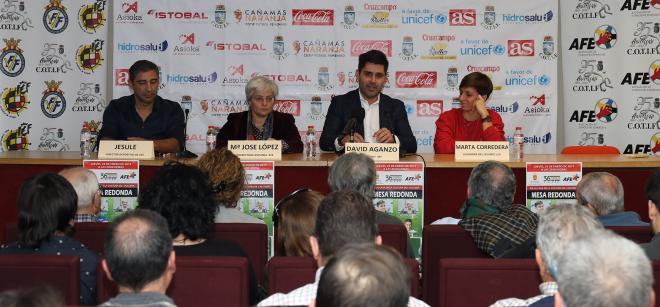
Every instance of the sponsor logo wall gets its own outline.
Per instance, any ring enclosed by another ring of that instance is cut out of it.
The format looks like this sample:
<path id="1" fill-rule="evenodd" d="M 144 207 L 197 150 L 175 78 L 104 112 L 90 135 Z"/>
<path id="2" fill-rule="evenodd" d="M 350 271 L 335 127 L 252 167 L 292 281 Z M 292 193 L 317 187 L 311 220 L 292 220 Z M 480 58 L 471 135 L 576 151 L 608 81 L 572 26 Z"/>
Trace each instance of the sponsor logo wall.
<path id="1" fill-rule="evenodd" d="M 660 79 L 660 3 L 650 0 L 596 1 L 572 0 L 562 4 L 562 23 L 561 27 L 564 50 L 562 65 L 564 73 L 564 113 L 561 121 L 565 126 L 565 145 L 607 145 L 616 147 L 624 154 L 650 154 L 660 156 Z"/>
<path id="2" fill-rule="evenodd" d="M 106 106 L 106 81 L 108 49 L 106 45 L 109 8 L 107 0 L 47 0 L 41 1 L 9 0 L 0 2 L 0 140 L 0 151 L 19 150 L 60 151 L 79 150 L 79 135 L 83 121 L 99 121 Z"/>

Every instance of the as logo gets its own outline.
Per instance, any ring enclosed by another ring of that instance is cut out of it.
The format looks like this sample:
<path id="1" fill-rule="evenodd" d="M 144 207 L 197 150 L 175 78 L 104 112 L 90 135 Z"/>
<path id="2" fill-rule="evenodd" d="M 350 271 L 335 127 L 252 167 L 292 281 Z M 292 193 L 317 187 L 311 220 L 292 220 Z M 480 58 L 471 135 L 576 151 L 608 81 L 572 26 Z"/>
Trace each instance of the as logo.
<path id="1" fill-rule="evenodd" d="M 618 111 L 617 105 L 616 105 L 615 101 L 609 98 L 603 98 L 598 101 L 595 106 L 595 110 L 596 118 L 601 121 L 607 123 L 612 121 L 616 118 Z"/>
<path id="2" fill-rule="evenodd" d="M 617 32 L 612 26 L 608 25 L 602 25 L 595 30 L 594 35 L 595 43 L 599 48 L 604 49 L 610 49 L 616 44 L 617 40 Z"/>
<path id="3" fill-rule="evenodd" d="M 2 53 L 0 53 L 0 58 L 1 64 L 0 69 L 2 73 L 10 77 L 15 77 L 21 74 L 25 67 L 25 58 L 22 53 L 23 51 L 18 46 L 22 39 L 9 38 L 11 39 L 3 39 L 6 47 L 2 49 Z"/>
<path id="4" fill-rule="evenodd" d="M 534 56 L 535 52 L 535 47 L 534 40 L 508 40 L 508 56 L 512 57 L 517 56 Z"/>
<path id="5" fill-rule="evenodd" d="M 26 110 L 30 102 L 28 96 L 27 96 L 30 84 L 30 82 L 21 81 L 16 87 L 9 87 L 4 89 L 2 93 L 1 100 L 0 108 L 4 114 L 12 118 L 18 117 L 22 112 Z"/>
<path id="6" fill-rule="evenodd" d="M 59 88 L 62 83 L 62 81 L 49 80 L 44 82 L 48 88 L 44 91 L 44 95 L 41 100 L 41 109 L 45 116 L 52 118 L 56 118 L 60 116 L 65 112 L 66 108 L 66 101 L 62 91 Z"/>
<path id="7" fill-rule="evenodd" d="M 58 34 L 62 32 L 67 28 L 69 20 L 66 12 L 66 8 L 61 4 L 62 0 L 50 0 L 50 3 L 46 6 L 45 11 L 42 18 L 45 29 L 49 32 L 54 34 Z"/>
<path id="8" fill-rule="evenodd" d="M 86 4 L 81 7 L 78 13 L 78 21 L 79 25 L 84 32 L 91 34 L 96 33 L 96 30 L 103 26 L 106 19 L 104 15 L 106 0 L 95 0 L 97 1 L 91 4 Z"/>
<path id="9" fill-rule="evenodd" d="M 103 47 L 104 41 L 99 39 L 96 39 L 90 44 L 81 45 L 78 49 L 76 53 L 76 60 L 78 67 L 80 71 L 86 74 L 90 74 L 94 72 L 101 67 L 103 59 L 102 51 Z"/>
<path id="10" fill-rule="evenodd" d="M 417 100 L 416 104 L 417 112 L 417 116 L 436 117 L 442 114 L 443 108 L 443 100 Z"/>
<path id="11" fill-rule="evenodd" d="M 449 9 L 449 26 L 476 26 L 476 9 Z"/>
<path id="12" fill-rule="evenodd" d="M 29 145 L 31 144 L 29 140 L 29 135 L 32 124 L 23 123 L 16 129 L 12 129 L 6 130 L 2 136 L 2 151 L 16 151 L 21 150 L 25 151 L 29 150 Z"/>
<path id="13" fill-rule="evenodd" d="M 115 86 L 128 86 L 128 84 L 129 74 L 128 69 L 115 69 L 114 78 L 115 82 Z"/>

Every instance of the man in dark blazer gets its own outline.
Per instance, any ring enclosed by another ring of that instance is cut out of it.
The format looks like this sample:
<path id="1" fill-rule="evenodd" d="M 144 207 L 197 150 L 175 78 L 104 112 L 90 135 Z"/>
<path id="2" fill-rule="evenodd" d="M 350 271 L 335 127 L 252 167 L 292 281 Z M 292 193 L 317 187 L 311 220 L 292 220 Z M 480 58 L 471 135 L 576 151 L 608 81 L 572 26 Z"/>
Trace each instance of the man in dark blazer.
<path id="1" fill-rule="evenodd" d="M 343 151 L 345 143 L 351 140 L 348 131 L 344 131 L 347 124 L 358 108 L 363 108 L 365 116 L 363 121 L 358 120 L 353 135 L 354 142 L 395 143 L 400 144 L 400 151 L 404 153 L 415 153 L 417 149 L 417 144 L 409 123 L 403 102 L 381 93 L 383 87 L 387 80 L 388 61 L 385 54 L 377 50 L 371 50 L 359 55 L 358 74 L 359 88 L 342 95 L 333 98 L 327 114 L 319 144 L 321 149 L 325 151 Z"/>

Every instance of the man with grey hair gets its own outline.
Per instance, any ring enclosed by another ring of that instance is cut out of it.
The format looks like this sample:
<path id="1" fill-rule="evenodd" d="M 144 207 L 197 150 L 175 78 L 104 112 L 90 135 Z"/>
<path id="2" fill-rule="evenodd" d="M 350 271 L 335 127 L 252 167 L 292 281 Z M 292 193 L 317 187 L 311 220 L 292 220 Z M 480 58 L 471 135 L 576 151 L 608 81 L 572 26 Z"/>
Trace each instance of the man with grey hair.
<path id="1" fill-rule="evenodd" d="M 512 170 L 504 164 L 494 161 L 487 161 L 480 164 L 473 169 L 468 180 L 467 200 L 461 209 L 461 220 L 459 224 L 470 233 L 479 248 L 493 257 L 498 258 L 503 256 L 507 253 L 520 248 L 526 242 L 534 238 L 539 217 L 524 206 L 512 204 L 515 193 L 516 179 Z"/>
<path id="2" fill-rule="evenodd" d="M 592 172 L 583 176 L 576 188 L 576 197 L 578 204 L 585 206 L 593 212 L 604 226 L 648 226 L 649 224 L 640 220 L 640 216 L 635 212 L 631 211 L 624 211 L 624 191 L 621 181 L 615 176 L 606 172 Z"/>
<path id="3" fill-rule="evenodd" d="M 541 294 L 527 299 L 510 298 L 497 301 L 490 307 L 521 306 L 528 306 L 538 301 L 547 297 L 552 300 L 554 295 L 557 291 L 557 285 L 550 271 L 550 267 L 556 267 L 557 260 L 564 250 L 567 244 L 575 237 L 588 234 L 596 230 L 604 229 L 603 227 L 589 210 L 582 206 L 570 203 L 560 204 L 549 207 L 544 214 L 540 216 L 536 236 L 536 240 L 535 259 L 539 269 L 542 282 L 539 286 Z"/>
<path id="4" fill-rule="evenodd" d="M 653 288 L 653 275 L 651 263 L 639 246 L 633 242 L 608 231 L 602 230 L 576 239 L 567 244 L 564 252 L 558 259 L 554 272 L 560 290 L 555 296 L 555 306 L 603 306 L 632 307 L 655 306 L 655 296 Z"/>
<path id="5" fill-rule="evenodd" d="M 82 167 L 74 167 L 65 169 L 59 172 L 59 175 L 63 176 L 74 188 L 78 197 L 78 205 L 74 221 L 75 223 L 90 222 L 96 222 L 100 220 L 97 215 L 100 211 L 101 207 L 101 197 L 99 189 L 99 184 L 96 176 L 93 172 Z"/>

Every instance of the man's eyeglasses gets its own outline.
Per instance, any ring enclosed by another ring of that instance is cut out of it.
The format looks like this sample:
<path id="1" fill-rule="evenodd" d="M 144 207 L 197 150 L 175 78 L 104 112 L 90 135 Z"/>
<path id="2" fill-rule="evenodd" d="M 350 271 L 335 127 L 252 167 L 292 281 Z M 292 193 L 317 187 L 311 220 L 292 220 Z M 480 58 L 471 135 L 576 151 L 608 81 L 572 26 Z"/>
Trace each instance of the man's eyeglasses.
<path id="1" fill-rule="evenodd" d="M 298 194 L 304 192 L 313 191 L 309 188 L 304 187 L 306 188 L 301 188 L 294 191 L 289 194 L 276 203 L 272 217 L 272 220 L 275 228 L 277 226 L 279 222 L 280 211 L 281 211 L 284 203 L 291 199 Z"/>

